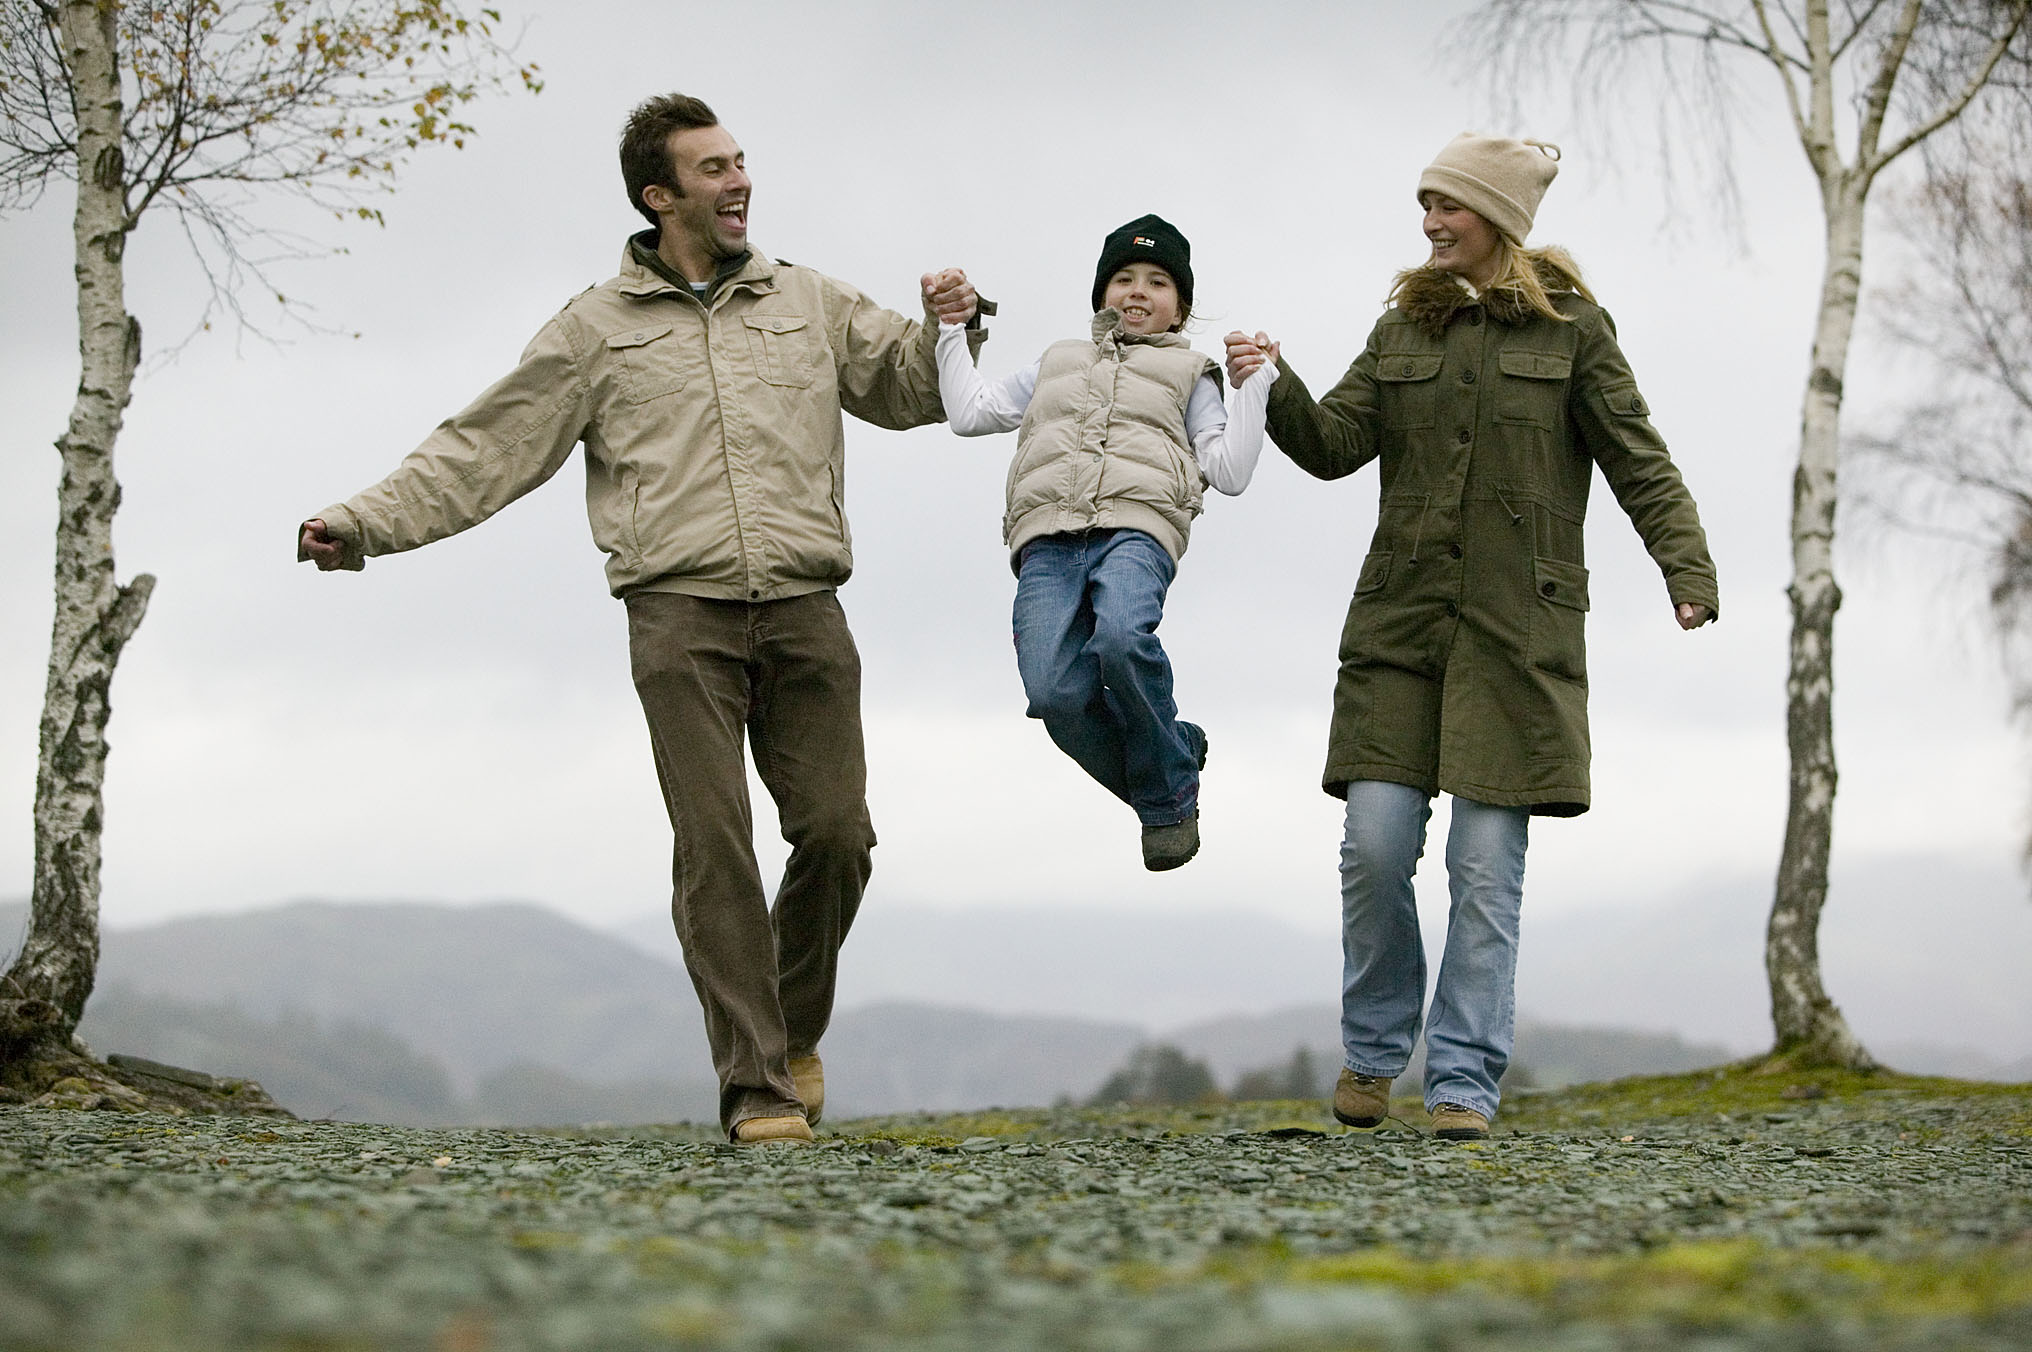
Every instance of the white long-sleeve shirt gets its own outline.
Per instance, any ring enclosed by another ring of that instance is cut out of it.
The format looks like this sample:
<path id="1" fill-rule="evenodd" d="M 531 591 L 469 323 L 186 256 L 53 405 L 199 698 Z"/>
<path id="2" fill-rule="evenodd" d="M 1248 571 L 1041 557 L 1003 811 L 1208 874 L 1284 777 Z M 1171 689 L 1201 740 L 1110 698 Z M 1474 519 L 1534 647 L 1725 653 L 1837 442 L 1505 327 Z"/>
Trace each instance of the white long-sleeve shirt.
<path id="1" fill-rule="evenodd" d="M 1225 495 L 1240 495 L 1252 481 L 1264 440 L 1268 391 L 1278 374 L 1275 363 L 1264 363 L 1235 394 L 1232 415 L 1223 405 L 1217 375 L 1210 372 L 1194 386 L 1184 416 L 1193 454 L 1210 485 Z M 1042 357 L 1016 373 L 990 381 L 983 378 L 974 365 L 962 326 L 941 324 L 936 346 L 942 402 L 952 431 L 966 437 L 1010 431 L 1018 428 L 1033 397 Z"/>

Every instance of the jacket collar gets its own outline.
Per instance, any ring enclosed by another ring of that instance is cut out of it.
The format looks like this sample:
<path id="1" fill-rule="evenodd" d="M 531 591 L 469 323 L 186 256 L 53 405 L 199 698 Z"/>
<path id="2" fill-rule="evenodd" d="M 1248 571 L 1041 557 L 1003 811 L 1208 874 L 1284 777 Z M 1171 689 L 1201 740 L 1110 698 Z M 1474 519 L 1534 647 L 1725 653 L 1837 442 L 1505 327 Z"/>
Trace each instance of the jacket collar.
<path id="1" fill-rule="evenodd" d="M 620 293 L 634 299 L 681 294 L 679 287 L 640 261 L 634 248 L 638 244 L 650 251 L 655 250 L 657 239 L 655 230 L 645 230 L 631 237 L 624 245 L 618 276 Z M 708 292 L 710 298 L 729 286 L 746 283 L 759 292 L 774 290 L 773 279 L 776 267 L 766 256 L 751 247 L 738 267 L 716 276 Z"/>
<path id="2" fill-rule="evenodd" d="M 1190 347 L 1190 340 L 1175 331 L 1149 335 L 1138 335 L 1121 329 L 1122 316 L 1119 310 L 1109 307 L 1096 311 L 1091 324 L 1092 339 L 1098 344 L 1123 344 L 1136 343 L 1164 347 Z"/>
<path id="3" fill-rule="evenodd" d="M 1511 326 L 1523 325 L 1535 313 L 1519 291 L 1508 286 L 1477 293 L 1459 277 L 1427 265 L 1407 273 L 1395 300 L 1398 309 L 1419 328 L 1435 338 L 1441 335 L 1455 317 L 1479 305 L 1492 320 Z M 1564 282 L 1540 269 L 1540 279 L 1555 298 L 1566 288 Z"/>

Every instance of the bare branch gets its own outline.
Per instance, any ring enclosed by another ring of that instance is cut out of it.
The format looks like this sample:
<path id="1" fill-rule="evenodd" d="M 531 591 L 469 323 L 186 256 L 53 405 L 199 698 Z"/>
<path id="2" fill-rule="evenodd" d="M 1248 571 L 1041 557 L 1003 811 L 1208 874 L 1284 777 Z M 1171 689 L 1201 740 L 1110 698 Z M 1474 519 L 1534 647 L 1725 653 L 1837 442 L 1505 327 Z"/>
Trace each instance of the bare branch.
<path id="1" fill-rule="evenodd" d="M 1776 68 L 1785 92 L 1786 104 L 1791 116 L 1798 140 L 1812 158 L 1812 144 L 1808 126 L 1807 116 L 1792 76 L 1793 65 L 1780 57 L 1781 47 L 1770 21 L 1769 5 L 1763 0 L 1752 0 L 1752 6 L 1764 38 L 1765 45 L 1762 52 Z M 1799 70 L 1807 70 L 1806 64 L 1797 62 Z M 1806 45 L 1803 32 L 1799 36 L 1802 46 Z"/>
<path id="2" fill-rule="evenodd" d="M 2028 12 L 2032 12 L 2032 0 L 2016 0 L 2010 7 L 2011 20 L 2006 30 L 1992 42 L 1978 69 L 1957 94 L 1931 117 L 1910 131 L 1888 150 L 1867 161 L 1867 172 L 1873 175 L 1903 154 L 1960 117 L 1983 90 L 2026 24 Z"/>
<path id="3" fill-rule="evenodd" d="M 1857 167 L 1867 173 L 1874 172 L 1871 166 L 1875 156 L 1892 95 L 1922 11 L 1922 0 L 1904 0 L 1903 9 L 1880 53 L 1877 68 L 1864 99 L 1858 138 Z"/>
<path id="4" fill-rule="evenodd" d="M 1871 24 L 1886 0 L 1869 0 L 1859 12 L 1853 5 L 1849 6 L 1850 27 L 1848 33 L 1834 42 L 1832 53 L 1834 61 L 1838 63 L 1846 58 L 1852 45 L 1864 36 L 1870 29 Z"/>
<path id="5" fill-rule="evenodd" d="M 205 273 L 215 287 L 253 282 L 255 274 L 223 263 L 224 228 L 253 245 L 246 256 L 269 254 L 267 228 L 242 211 L 231 194 L 242 187 L 283 191 L 342 218 L 380 221 L 379 199 L 412 153 L 429 145 L 461 146 L 475 132 L 460 110 L 487 91 L 514 85 L 542 87 L 535 66 L 518 64 L 493 32 L 499 16 L 492 9 L 463 10 L 451 0 L 157 0 L 121 8 L 117 24 L 124 109 L 121 144 L 127 230 L 162 204 L 201 223 L 189 237 L 212 251 Z M 19 206 L 36 199 L 48 178 L 76 176 L 74 118 L 48 0 L 0 6 L 0 205 Z M 200 327 L 221 309 L 244 321 L 247 311 L 234 297 L 214 293 Z M 273 257 L 305 256 L 292 241 Z"/>

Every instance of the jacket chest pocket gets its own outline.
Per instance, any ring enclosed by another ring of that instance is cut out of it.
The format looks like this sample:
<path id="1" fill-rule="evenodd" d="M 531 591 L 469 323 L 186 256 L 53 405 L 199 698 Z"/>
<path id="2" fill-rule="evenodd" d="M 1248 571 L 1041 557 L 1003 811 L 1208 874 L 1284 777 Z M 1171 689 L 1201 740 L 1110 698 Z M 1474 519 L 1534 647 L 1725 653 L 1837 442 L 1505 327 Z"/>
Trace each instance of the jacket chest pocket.
<path id="1" fill-rule="evenodd" d="M 1381 419 L 1386 428 L 1407 430 L 1432 427 L 1437 421 L 1437 377 L 1443 362 L 1443 354 L 1385 354 L 1378 359 L 1376 377 L 1380 384 L 1379 397 Z"/>
<path id="2" fill-rule="evenodd" d="M 764 382 L 779 386 L 801 388 L 812 384 L 817 353 L 816 338 L 805 316 L 750 314 L 742 317 L 757 373 Z"/>
<path id="3" fill-rule="evenodd" d="M 640 404 L 681 390 L 686 382 L 680 359 L 679 340 L 672 336 L 674 325 L 649 326 L 607 336 L 605 344 L 619 369 L 619 386 L 628 404 Z"/>
<path id="4" fill-rule="evenodd" d="M 1530 426 L 1550 431 L 1558 426 L 1572 369 L 1572 360 L 1568 355 L 1524 350 L 1507 350 L 1498 353 L 1498 365 L 1503 377 L 1497 397 L 1495 416 L 1497 422 Z"/>

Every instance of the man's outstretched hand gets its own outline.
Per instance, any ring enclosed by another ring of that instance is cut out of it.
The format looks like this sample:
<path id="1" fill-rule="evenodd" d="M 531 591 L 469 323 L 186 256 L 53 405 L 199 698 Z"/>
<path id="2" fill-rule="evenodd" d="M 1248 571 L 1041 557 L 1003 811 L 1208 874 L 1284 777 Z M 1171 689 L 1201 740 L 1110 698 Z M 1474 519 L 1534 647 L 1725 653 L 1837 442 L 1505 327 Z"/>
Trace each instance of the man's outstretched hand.
<path id="1" fill-rule="evenodd" d="M 978 295 L 962 269 L 948 268 L 937 272 L 924 274 L 920 282 L 926 306 L 941 324 L 965 325 L 975 316 Z"/>
<path id="2" fill-rule="evenodd" d="M 299 542 L 298 561 L 313 561 L 320 571 L 331 571 L 346 568 L 349 561 L 348 549 L 344 542 L 330 534 L 323 519 L 309 519 L 302 524 Z"/>

